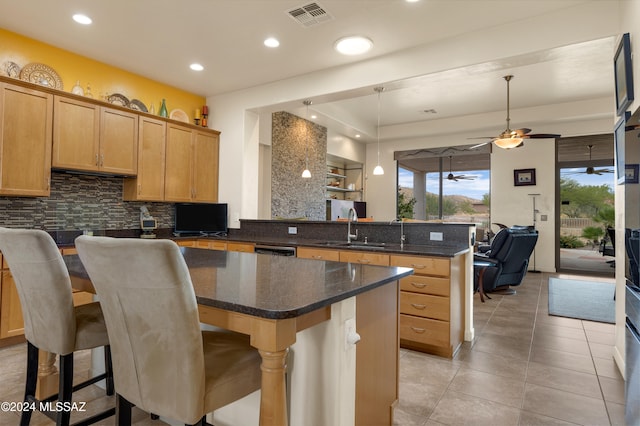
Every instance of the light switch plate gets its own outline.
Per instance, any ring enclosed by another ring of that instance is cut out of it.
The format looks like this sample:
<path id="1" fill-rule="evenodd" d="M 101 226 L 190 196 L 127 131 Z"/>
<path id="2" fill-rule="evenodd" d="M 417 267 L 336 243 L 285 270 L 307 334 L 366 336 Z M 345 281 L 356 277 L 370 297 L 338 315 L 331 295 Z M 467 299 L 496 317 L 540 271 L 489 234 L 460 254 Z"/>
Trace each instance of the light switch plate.
<path id="1" fill-rule="evenodd" d="M 435 241 L 443 241 L 443 233 L 441 232 L 430 232 L 430 240 Z"/>

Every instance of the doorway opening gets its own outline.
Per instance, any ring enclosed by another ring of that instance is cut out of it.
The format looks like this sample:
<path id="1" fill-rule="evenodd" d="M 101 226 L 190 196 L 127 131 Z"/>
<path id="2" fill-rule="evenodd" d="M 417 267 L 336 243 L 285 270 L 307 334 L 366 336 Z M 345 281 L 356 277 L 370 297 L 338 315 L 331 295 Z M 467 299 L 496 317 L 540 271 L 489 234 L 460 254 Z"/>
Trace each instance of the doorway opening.
<path id="1" fill-rule="evenodd" d="M 615 207 L 614 190 L 615 186 L 613 134 L 568 138 L 561 138 L 558 142 L 558 177 L 559 209 L 556 264 L 558 272 L 613 277 L 615 273 Z"/>

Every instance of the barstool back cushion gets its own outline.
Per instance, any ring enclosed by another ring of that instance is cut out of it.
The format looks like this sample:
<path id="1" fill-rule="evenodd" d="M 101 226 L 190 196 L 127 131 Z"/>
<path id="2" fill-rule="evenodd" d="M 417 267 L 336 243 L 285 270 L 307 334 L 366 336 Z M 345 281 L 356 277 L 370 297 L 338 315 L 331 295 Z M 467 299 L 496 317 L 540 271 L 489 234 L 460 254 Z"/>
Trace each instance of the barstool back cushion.
<path id="1" fill-rule="evenodd" d="M 81 236 L 76 239 L 76 246 L 81 260 L 86 269 L 100 299 L 111 344 L 115 388 L 117 393 L 143 410 L 154 413 L 175 412 L 178 419 L 193 419 L 193 423 L 202 416 L 204 401 L 205 371 L 202 339 L 196 298 L 187 266 L 178 246 L 170 240 L 150 240 Z M 120 265 L 116 269 L 110 265 Z"/>
<path id="2" fill-rule="evenodd" d="M 17 288 L 23 314 L 26 339 L 40 349 L 57 354 L 66 355 L 74 351 L 76 334 L 76 320 L 74 311 L 70 278 L 58 247 L 50 235 L 42 230 L 0 228 L 0 249 L 8 264 Z"/>

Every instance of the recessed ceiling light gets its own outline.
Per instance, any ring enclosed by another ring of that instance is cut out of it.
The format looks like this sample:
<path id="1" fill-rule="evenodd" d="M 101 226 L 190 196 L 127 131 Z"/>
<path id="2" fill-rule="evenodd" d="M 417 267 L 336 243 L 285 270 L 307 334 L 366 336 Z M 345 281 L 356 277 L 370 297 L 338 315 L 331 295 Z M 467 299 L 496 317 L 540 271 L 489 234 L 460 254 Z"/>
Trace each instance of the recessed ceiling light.
<path id="1" fill-rule="evenodd" d="M 374 43 L 368 38 L 361 36 L 350 36 L 339 39 L 335 44 L 335 49 L 340 53 L 346 55 L 359 55 L 365 53 L 371 49 Z"/>
<path id="2" fill-rule="evenodd" d="M 405 0 L 406 2 L 411 3 L 415 3 L 421 1 L 419 0 Z"/>
<path id="3" fill-rule="evenodd" d="M 277 39 L 273 37 L 270 37 L 264 40 L 264 45 L 271 48 L 275 48 L 279 46 L 280 44 L 280 43 Z"/>
<path id="4" fill-rule="evenodd" d="M 89 17 L 83 14 L 74 14 L 72 18 L 76 22 L 84 25 L 88 25 L 92 23 L 92 19 Z"/>
<path id="5" fill-rule="evenodd" d="M 355 136 L 356 138 L 360 138 L 362 136 L 360 134 L 356 134 Z"/>
<path id="6" fill-rule="evenodd" d="M 198 63 L 192 63 L 189 68 L 195 71 L 200 71 L 204 70 L 204 66 Z"/>
<path id="7" fill-rule="evenodd" d="M 317 115 L 311 115 L 310 118 L 313 119 L 317 119 Z"/>

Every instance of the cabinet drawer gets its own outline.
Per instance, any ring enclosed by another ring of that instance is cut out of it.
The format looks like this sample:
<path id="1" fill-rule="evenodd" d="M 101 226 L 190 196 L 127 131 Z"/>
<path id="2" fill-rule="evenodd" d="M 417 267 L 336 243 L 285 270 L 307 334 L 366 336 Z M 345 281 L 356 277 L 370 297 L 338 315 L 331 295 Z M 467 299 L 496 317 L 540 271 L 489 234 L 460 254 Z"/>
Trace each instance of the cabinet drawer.
<path id="1" fill-rule="evenodd" d="M 177 245 L 183 247 L 196 247 L 196 240 L 176 240 Z"/>
<path id="2" fill-rule="evenodd" d="M 420 294 L 401 291 L 400 296 L 400 313 L 441 320 L 445 321 L 449 321 L 450 315 L 449 298 L 445 297 Z"/>
<path id="3" fill-rule="evenodd" d="M 385 266 L 389 266 L 389 255 L 383 254 L 366 252 L 348 251 L 340 251 L 339 261 L 342 262 L 358 263 L 363 264 Z"/>
<path id="4" fill-rule="evenodd" d="M 443 278 L 418 275 L 414 275 L 402 278 L 400 281 L 400 290 L 418 293 L 438 295 L 439 296 L 450 296 L 450 278 Z"/>
<path id="5" fill-rule="evenodd" d="M 424 344 L 446 347 L 450 345 L 449 335 L 450 324 L 447 322 L 401 314 L 400 317 L 400 337 L 401 339 Z"/>
<path id="6" fill-rule="evenodd" d="M 322 249 L 306 247 L 298 247 L 297 252 L 297 257 L 302 258 L 318 260 L 333 261 L 339 261 L 340 259 L 339 251 L 335 250 L 327 249 Z"/>
<path id="7" fill-rule="evenodd" d="M 223 251 L 227 250 L 227 243 L 224 241 L 201 240 L 200 240 L 197 240 L 196 245 L 197 248 L 203 248 L 213 250 L 219 250 Z"/>
<path id="8" fill-rule="evenodd" d="M 252 253 L 255 251 L 254 244 L 246 243 L 240 243 L 228 242 L 227 245 L 227 250 L 229 251 L 244 252 L 248 252 Z"/>
<path id="9" fill-rule="evenodd" d="M 392 255 L 390 261 L 390 266 L 397 266 L 413 268 L 415 274 L 440 276 L 447 277 L 450 275 L 450 263 L 449 259 L 443 258 L 426 257 L 416 256 L 402 256 Z"/>

